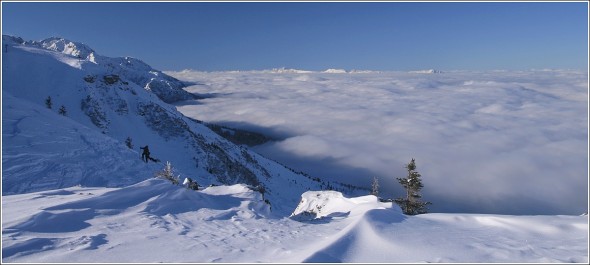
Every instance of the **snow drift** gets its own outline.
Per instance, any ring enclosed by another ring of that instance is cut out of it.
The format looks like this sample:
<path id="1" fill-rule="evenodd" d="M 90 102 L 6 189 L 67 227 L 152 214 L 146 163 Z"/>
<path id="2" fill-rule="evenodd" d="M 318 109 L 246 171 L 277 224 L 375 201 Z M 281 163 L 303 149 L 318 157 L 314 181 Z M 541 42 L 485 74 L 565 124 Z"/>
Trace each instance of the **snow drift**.
<path id="1" fill-rule="evenodd" d="M 307 220 L 324 219 L 341 218 L 346 217 L 352 214 L 353 216 L 365 214 L 368 210 L 377 209 L 388 209 L 395 212 L 391 214 L 401 216 L 401 209 L 396 205 L 392 205 L 391 202 L 385 203 L 379 202 L 378 198 L 372 195 L 350 198 L 346 198 L 341 192 L 333 191 L 308 191 L 302 194 L 300 203 L 291 215 L 291 218 L 302 221 Z"/>
<path id="2" fill-rule="evenodd" d="M 380 202 L 373 196 L 347 198 L 334 191 L 310 191 L 302 195 L 302 203 L 293 211 L 294 217 L 315 210 L 318 218 L 308 219 L 272 215 L 261 194 L 242 184 L 209 187 L 195 191 L 159 178 L 152 178 L 124 188 L 104 188 L 74 187 L 2 197 L 2 262 L 37 263 L 85 263 L 89 262 L 112 263 L 192 262 L 251 263 L 348 262 L 361 263 L 466 262 L 470 263 L 489 262 L 573 262 L 588 263 L 588 216 L 513 216 L 470 214 L 426 214 L 415 216 L 404 216 L 396 206 Z"/>

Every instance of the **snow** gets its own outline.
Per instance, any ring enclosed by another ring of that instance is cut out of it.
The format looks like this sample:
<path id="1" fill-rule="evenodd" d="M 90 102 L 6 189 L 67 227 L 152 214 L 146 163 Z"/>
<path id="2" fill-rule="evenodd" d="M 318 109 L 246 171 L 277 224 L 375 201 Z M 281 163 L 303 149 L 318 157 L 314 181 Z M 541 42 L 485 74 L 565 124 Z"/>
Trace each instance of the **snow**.
<path id="1" fill-rule="evenodd" d="M 81 263 L 94 262 L 105 263 L 202 262 L 247 263 L 260 262 L 269 263 L 330 262 L 365 263 L 464 262 L 470 263 L 489 262 L 527 263 L 568 262 L 588 263 L 588 216 L 523 216 L 472 214 L 450 214 L 434 213 L 405 217 L 397 206 L 380 202 L 372 195 L 348 198 L 335 191 L 309 191 L 302 194 L 300 204 L 293 208 L 293 217 L 274 215 L 259 193 L 242 184 L 209 187 L 197 192 L 158 178 L 151 178 L 136 184 L 121 188 L 95 188 L 73 187 L 48 191 L 2 196 L 2 262 L 37 263 Z M 320 209 L 316 218 L 296 218 L 301 212 Z"/>
<path id="2" fill-rule="evenodd" d="M 139 60 L 128 57 L 114 58 L 94 54 L 98 60 L 80 59 L 72 55 L 17 41 L 12 41 L 3 57 L 3 77 L 2 81 L 3 105 L 3 152 L 3 180 L 2 191 L 4 195 L 62 188 L 78 185 L 89 187 L 120 187 L 136 183 L 150 177 L 162 168 L 165 161 L 170 161 L 177 175 L 183 178 L 189 177 L 201 185 L 245 183 L 265 187 L 266 197 L 277 212 L 290 212 L 290 206 L 283 206 L 283 202 L 296 203 L 301 193 L 309 189 L 319 188 L 321 184 L 241 146 L 237 146 L 219 136 L 202 124 L 190 120 L 177 111 L 175 107 L 162 101 L 175 97 L 176 85 L 182 83 L 154 69 Z M 149 144 L 152 158 L 161 159 L 160 163 L 142 163 L 140 147 Z M 57 110 L 63 104 L 68 111 L 66 116 L 57 115 Z M 53 109 L 48 109 L 44 103 L 49 95 L 53 100 Z M 132 138 L 132 149 L 125 146 L 125 139 Z M 145 84 L 150 80 L 161 85 L 149 87 Z M 14 40 L 19 38 L 3 36 L 5 40 Z M 67 63 L 75 60 L 79 65 Z M 285 185 L 289 190 L 281 192 Z"/>
<path id="3" fill-rule="evenodd" d="M 334 73 L 336 74 L 347 73 L 346 70 L 342 69 L 337 69 L 331 68 L 326 70 L 325 69 L 324 73 Z"/>
<path id="4" fill-rule="evenodd" d="M 312 71 L 303 70 L 295 69 L 290 69 L 283 67 L 279 68 L 274 68 L 270 70 L 264 70 L 261 72 L 276 73 L 311 73 Z"/>
<path id="5" fill-rule="evenodd" d="M 423 70 L 409 71 L 409 73 L 428 74 L 435 74 L 442 73 L 442 71 L 433 69 L 429 69 L 427 70 Z"/>
<path id="6" fill-rule="evenodd" d="M 151 174 L 157 168 L 153 165 L 144 165 L 142 161 L 138 159 L 140 153 L 129 149 L 121 143 L 89 128 L 38 105 L 33 104 L 13 96 L 8 91 L 3 91 L 3 103 L 2 160 L 3 166 L 2 170 L 3 194 L 20 193 L 34 190 L 53 189 L 78 185 L 111 187 L 132 184 L 142 180 L 138 173 L 145 175 Z"/>
<path id="7" fill-rule="evenodd" d="M 391 203 L 378 203 L 378 198 L 372 195 L 352 198 L 345 198 L 340 192 L 334 191 L 309 191 L 302 194 L 300 203 L 291 215 L 292 217 L 299 220 L 312 220 L 338 217 L 341 218 L 349 216 L 352 212 L 353 216 L 358 215 L 359 212 L 363 213 L 370 209 L 378 207 L 383 209 L 387 208 L 391 208 Z M 396 214 L 400 214 L 399 208 L 396 207 L 397 211 Z"/>
<path id="8" fill-rule="evenodd" d="M 135 58 L 111 58 L 99 55 L 86 45 L 54 37 L 40 42 L 26 42 L 17 37 L 3 36 L 3 44 L 10 45 L 2 55 L 2 263 L 127 263 L 184 262 L 221 263 L 380 262 L 588 262 L 588 215 L 519 215 L 439 213 L 405 217 L 397 206 L 365 193 L 355 195 L 321 189 L 319 183 L 247 148 L 234 145 L 218 136 L 203 125 L 190 120 L 163 99 L 183 98 L 178 90 L 183 84 Z M 361 83 L 357 78 L 381 78 L 385 73 L 369 72 L 352 75 L 294 71 L 278 72 L 239 72 L 198 74 L 206 89 L 231 80 L 242 83 L 247 77 L 265 84 L 263 88 L 285 89 L 268 82 L 268 78 L 307 87 L 267 94 L 252 89 L 255 82 L 239 95 L 242 100 L 263 102 L 273 96 L 283 97 L 275 111 L 279 114 L 297 107 L 291 93 L 302 95 L 304 100 L 330 90 L 339 82 L 344 91 Z M 331 159 L 347 158 L 349 150 L 346 139 L 310 134 L 289 136 L 285 141 L 290 149 L 315 158 L 322 164 L 325 153 L 336 150 Z M 163 170 L 165 160 L 171 162 L 175 176 L 193 179 L 206 188 L 195 190 L 154 177 L 154 173 Z M 588 94 L 576 89 L 587 84 L 581 82 L 572 89 L 546 92 L 569 103 L 585 102 L 578 97 Z M 162 163 L 143 163 L 139 148 L 147 143 L 154 157 L 162 159 Z M 258 123 L 289 124 L 279 116 L 259 116 Z M 509 112 L 511 106 L 481 108 L 485 114 Z M 245 107 L 230 115 L 259 115 L 257 108 Z M 252 172 L 258 185 L 245 184 L 244 172 Z M 569 145 L 561 146 L 556 142 L 560 155 L 568 154 Z M 54 108 L 48 109 L 43 102 L 51 95 Z M 58 115 L 57 110 L 63 104 L 67 109 L 67 116 Z M 471 79 L 473 84 L 495 86 L 478 79 Z M 134 147 L 129 149 L 124 142 L 131 135 Z M 575 166 L 571 171 L 560 171 L 566 176 L 579 172 Z M 334 93 L 319 97 L 329 103 Z M 223 99 L 211 98 L 204 101 L 206 105 Z M 567 129 L 581 120 L 563 124 Z M 565 72 L 566 80 L 578 80 Z M 195 72 L 186 71 L 182 73 L 195 77 Z M 241 169 L 231 171 L 228 164 Z M 375 93 L 365 88 L 362 93 Z M 309 149 L 297 149 L 298 144 Z M 575 137 L 571 144 L 579 144 Z M 89 95 L 94 101 L 85 101 Z"/>
<path id="9" fill-rule="evenodd" d="M 95 52 L 91 48 L 84 44 L 57 37 L 53 37 L 41 41 L 38 45 L 46 49 L 55 51 L 74 56 L 78 58 L 87 58 L 91 54 Z M 34 41 L 33 44 L 37 44 Z"/>

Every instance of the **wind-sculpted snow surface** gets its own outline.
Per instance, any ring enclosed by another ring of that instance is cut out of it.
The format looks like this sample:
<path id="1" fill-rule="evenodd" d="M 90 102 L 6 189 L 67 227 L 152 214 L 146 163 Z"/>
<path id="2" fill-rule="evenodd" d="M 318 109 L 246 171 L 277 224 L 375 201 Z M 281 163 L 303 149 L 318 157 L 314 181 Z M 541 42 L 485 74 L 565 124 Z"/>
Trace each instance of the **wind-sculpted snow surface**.
<path id="1" fill-rule="evenodd" d="M 180 79 L 200 83 L 186 89 L 192 92 L 216 96 L 180 105 L 179 110 L 188 116 L 201 120 L 261 132 L 284 140 L 255 147 L 256 151 L 296 169 L 327 180 L 336 180 L 369 187 L 373 177 L 378 179 L 383 197 L 400 197 L 404 192 L 395 178 L 406 176 L 404 166 L 414 157 L 423 180 L 423 200 L 434 202 L 430 207 L 434 212 L 457 212 L 523 214 L 579 214 L 587 211 L 588 177 L 588 75 L 586 71 L 565 70 L 495 71 L 450 71 L 426 70 L 409 72 L 273 72 L 263 71 L 241 72 L 200 72 L 194 71 L 166 72 Z"/>
<path id="2" fill-rule="evenodd" d="M 267 263 L 330 262 L 380 263 L 413 262 L 505 262 L 509 263 L 530 262 L 588 262 L 588 216 L 524 216 L 461 214 L 427 214 L 415 216 L 404 216 L 396 205 L 379 202 L 374 195 L 348 198 L 335 191 L 310 191 L 301 195 L 302 202 L 294 209 L 291 217 L 273 215 L 260 193 L 243 184 L 209 187 L 196 191 L 172 184 L 166 179 L 152 178 L 124 188 L 95 188 L 73 187 L 50 191 L 4 196 L 2 202 L 2 262 L 42 263 L 102 263 L 207 262 L 240 263 L 262 262 Z M 319 210 L 316 218 L 305 219 L 295 217 L 314 209 Z"/>
<path id="3" fill-rule="evenodd" d="M 379 206 L 381 209 L 390 208 L 394 211 L 396 216 L 401 216 L 401 212 L 398 206 L 392 206 L 392 203 L 379 203 L 377 197 L 371 195 L 353 198 L 346 198 L 342 193 L 335 191 L 309 191 L 302 194 L 300 203 L 291 215 L 291 218 L 302 221 L 309 220 L 320 220 L 346 217 L 350 215 L 358 215 L 360 211 L 363 215 L 368 209 L 372 209 Z M 353 212 L 351 213 L 351 208 Z"/>

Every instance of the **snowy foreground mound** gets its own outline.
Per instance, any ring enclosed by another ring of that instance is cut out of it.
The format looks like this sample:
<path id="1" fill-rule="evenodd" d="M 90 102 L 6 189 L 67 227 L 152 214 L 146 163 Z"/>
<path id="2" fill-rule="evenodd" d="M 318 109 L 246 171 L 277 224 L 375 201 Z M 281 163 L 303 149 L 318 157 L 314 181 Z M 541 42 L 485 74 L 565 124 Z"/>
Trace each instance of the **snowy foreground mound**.
<path id="1" fill-rule="evenodd" d="M 373 196 L 346 198 L 336 191 L 310 191 L 302 194 L 301 202 L 289 218 L 274 215 L 260 193 L 250 190 L 247 185 L 215 186 L 196 191 L 173 185 L 166 180 L 152 178 L 124 188 L 92 188 L 76 187 L 17 195 L 4 196 L 2 202 L 2 262 L 271 262 L 275 263 L 300 262 L 588 262 L 588 216 L 514 216 L 463 214 L 427 214 L 416 216 L 403 216 L 396 205 L 380 202 Z"/>
<path id="2" fill-rule="evenodd" d="M 342 218 L 349 216 L 354 211 L 353 215 L 363 214 L 372 209 L 379 209 L 392 208 L 392 203 L 382 203 L 378 202 L 377 197 L 371 195 L 353 198 L 345 198 L 340 192 L 334 191 L 308 191 L 303 194 L 299 204 L 291 216 L 291 218 L 302 221 L 309 220 L 322 220 L 331 219 L 335 217 Z M 398 207 L 394 207 L 394 215 L 402 216 L 401 211 Z"/>

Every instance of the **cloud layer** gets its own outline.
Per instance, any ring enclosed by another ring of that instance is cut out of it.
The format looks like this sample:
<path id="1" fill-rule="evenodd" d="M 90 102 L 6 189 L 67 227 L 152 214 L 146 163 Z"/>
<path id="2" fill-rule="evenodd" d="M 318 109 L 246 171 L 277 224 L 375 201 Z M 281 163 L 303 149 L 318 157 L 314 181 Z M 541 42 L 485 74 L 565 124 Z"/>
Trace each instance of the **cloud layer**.
<path id="1" fill-rule="evenodd" d="M 404 166 L 414 157 L 425 186 L 423 193 L 424 199 L 434 203 L 430 211 L 520 214 L 580 214 L 588 209 L 588 77 L 586 72 L 549 70 L 530 71 L 447 72 L 440 74 L 395 72 L 337 73 L 205 72 L 185 71 L 168 73 L 182 80 L 195 81 L 201 84 L 187 88 L 189 92 L 217 95 L 194 104 L 179 105 L 178 109 L 188 116 L 211 122 L 236 125 L 246 129 L 255 128 L 271 134 L 284 134 L 285 140 L 259 147 L 258 151 L 290 166 L 320 177 L 368 186 L 375 175 L 379 179 L 385 196 L 403 196 L 395 178 L 405 176 Z"/>

